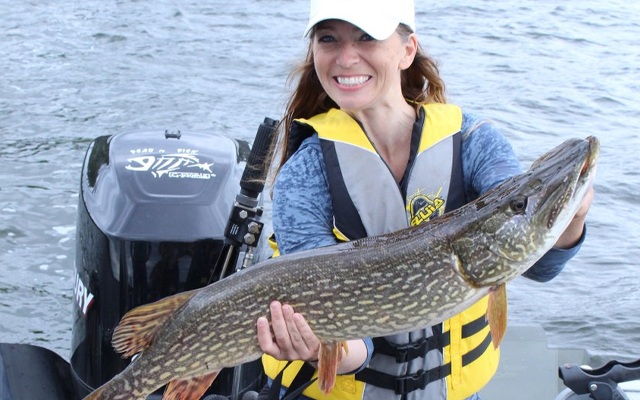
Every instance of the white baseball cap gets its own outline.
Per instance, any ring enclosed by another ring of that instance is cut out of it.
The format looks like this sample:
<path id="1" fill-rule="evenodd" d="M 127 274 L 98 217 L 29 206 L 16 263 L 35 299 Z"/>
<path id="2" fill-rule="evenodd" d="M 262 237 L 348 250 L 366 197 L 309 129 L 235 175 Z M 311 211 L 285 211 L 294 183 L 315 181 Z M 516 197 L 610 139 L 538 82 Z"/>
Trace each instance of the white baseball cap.
<path id="1" fill-rule="evenodd" d="M 321 21 L 332 19 L 344 20 L 358 27 L 375 39 L 384 40 L 390 37 L 400 23 L 407 25 L 415 32 L 415 13 L 413 0 L 310 0 L 310 13 L 309 22 L 303 36 L 307 36 L 314 26 Z"/>

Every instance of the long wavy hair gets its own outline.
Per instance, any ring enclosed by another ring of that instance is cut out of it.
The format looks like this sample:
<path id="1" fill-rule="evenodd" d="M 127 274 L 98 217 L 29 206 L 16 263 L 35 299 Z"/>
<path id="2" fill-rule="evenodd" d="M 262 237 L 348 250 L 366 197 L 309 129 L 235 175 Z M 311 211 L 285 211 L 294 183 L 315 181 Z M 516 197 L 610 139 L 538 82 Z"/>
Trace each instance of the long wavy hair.
<path id="1" fill-rule="evenodd" d="M 298 82 L 286 106 L 285 113 L 278 126 L 278 138 L 272 147 L 272 154 L 279 154 L 279 159 L 275 169 L 274 177 L 295 150 L 290 148 L 290 131 L 294 119 L 311 117 L 325 112 L 333 108 L 339 108 L 337 104 L 327 95 L 320 82 L 315 70 L 312 46 L 316 30 L 310 32 L 310 41 L 305 60 L 289 74 L 289 83 Z M 415 57 L 411 65 L 401 72 L 401 87 L 405 99 L 417 109 L 423 104 L 430 103 L 446 103 L 445 90 L 445 85 L 439 74 L 437 63 L 424 52 L 419 44 Z M 396 31 L 406 39 L 413 31 L 407 26 L 401 23 Z"/>

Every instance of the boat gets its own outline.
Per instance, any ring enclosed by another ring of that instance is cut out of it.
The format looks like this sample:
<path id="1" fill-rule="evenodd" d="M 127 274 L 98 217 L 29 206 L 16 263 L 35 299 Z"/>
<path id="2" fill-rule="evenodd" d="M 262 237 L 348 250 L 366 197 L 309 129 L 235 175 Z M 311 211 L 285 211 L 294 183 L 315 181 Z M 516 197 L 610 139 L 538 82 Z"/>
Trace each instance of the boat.
<path id="1" fill-rule="evenodd" d="M 114 351 L 111 345 L 112 330 L 128 310 L 176 293 L 201 287 L 230 275 L 260 259 L 262 251 L 264 165 L 277 121 L 267 118 L 259 126 L 252 147 L 247 142 L 210 132 L 155 130 L 134 130 L 96 137 L 88 146 L 81 173 L 76 231 L 74 296 L 70 360 L 65 359 L 51 350 L 27 344 L 0 343 L 0 400 L 36 399 L 81 399 L 124 369 L 129 362 Z M 223 370 L 206 395 L 210 398 L 237 399 L 257 391 L 265 384 L 260 360 L 234 368 Z M 162 398 L 160 390 L 149 398 Z"/>
<path id="2" fill-rule="evenodd" d="M 264 166 L 277 121 L 267 118 L 259 126 L 253 145 L 211 132 L 155 130 L 137 130 L 96 137 L 88 146 L 81 173 L 77 221 L 73 319 L 70 360 L 51 350 L 30 344 L 0 343 L 0 400 L 46 399 L 53 400 L 81 399 L 125 368 L 129 362 L 114 351 L 111 345 L 112 330 L 128 310 L 176 293 L 201 287 L 225 277 L 258 261 L 266 253 L 262 250 Z M 581 365 L 587 361 L 586 352 L 548 350 L 542 328 L 535 326 L 509 327 L 504 343 L 500 368 L 496 376 L 480 394 L 487 399 L 541 399 L 574 400 L 590 397 L 580 392 L 584 386 L 565 387 L 556 375 L 565 371 L 585 371 Z M 237 367 L 223 370 L 203 398 L 207 400 L 254 400 L 265 382 L 260 359 Z M 618 394 L 624 393 L 620 382 L 640 380 L 640 359 L 637 363 L 615 364 L 597 370 L 591 375 L 585 372 L 587 389 L 605 382 Z M 640 387 L 627 387 L 626 391 L 640 396 Z M 148 400 L 161 399 L 163 392 L 159 389 Z M 608 379 L 614 375 L 618 381 Z"/>
<path id="3" fill-rule="evenodd" d="M 525 325 L 509 325 L 502 345 L 500 362 L 497 372 L 490 382 L 480 391 L 481 399 L 505 399 L 532 400 L 536 399 L 573 400 L 640 400 L 640 360 L 628 362 L 612 360 L 603 365 L 597 366 L 602 360 L 593 356 L 583 349 L 559 348 L 550 347 L 543 327 L 537 324 Z"/>

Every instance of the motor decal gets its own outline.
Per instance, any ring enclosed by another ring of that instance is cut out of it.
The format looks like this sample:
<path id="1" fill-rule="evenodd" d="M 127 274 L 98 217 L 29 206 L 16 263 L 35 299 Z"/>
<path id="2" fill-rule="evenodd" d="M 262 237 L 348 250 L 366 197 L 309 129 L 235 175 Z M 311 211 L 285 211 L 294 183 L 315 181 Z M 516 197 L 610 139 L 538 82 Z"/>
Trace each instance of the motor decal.
<path id="1" fill-rule="evenodd" d="M 198 150 L 190 149 L 177 149 L 177 151 L 167 152 L 164 150 L 156 150 L 152 148 L 131 150 L 133 156 L 126 160 L 130 163 L 124 167 L 128 170 L 138 172 L 149 172 L 156 178 L 161 178 L 165 176 L 169 178 L 192 179 L 210 179 L 216 176 L 212 170 L 214 163 L 201 161 L 198 155 Z"/>
<path id="2" fill-rule="evenodd" d="M 76 303 L 79 309 L 85 317 L 86 316 L 90 306 L 93 304 L 94 296 L 88 289 L 82 281 L 77 271 L 75 275 L 74 288 L 74 295 Z"/>

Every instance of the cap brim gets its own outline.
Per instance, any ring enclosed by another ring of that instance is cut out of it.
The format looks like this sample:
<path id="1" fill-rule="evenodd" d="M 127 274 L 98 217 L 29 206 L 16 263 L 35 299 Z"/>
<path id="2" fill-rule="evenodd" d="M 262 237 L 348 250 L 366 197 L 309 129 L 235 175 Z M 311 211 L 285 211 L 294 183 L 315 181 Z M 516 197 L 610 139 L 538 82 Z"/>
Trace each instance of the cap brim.
<path id="1" fill-rule="evenodd" d="M 340 10 L 330 10 L 333 12 L 324 14 L 320 13 L 311 16 L 303 37 L 307 37 L 312 30 L 318 23 L 326 20 L 335 19 L 346 21 L 358 27 L 376 40 L 384 40 L 390 37 L 397 28 L 399 24 L 396 18 L 388 17 L 380 17 L 373 19 L 369 16 L 360 16 L 360 14 L 355 12 L 349 12 L 349 10 L 342 9 Z"/>

